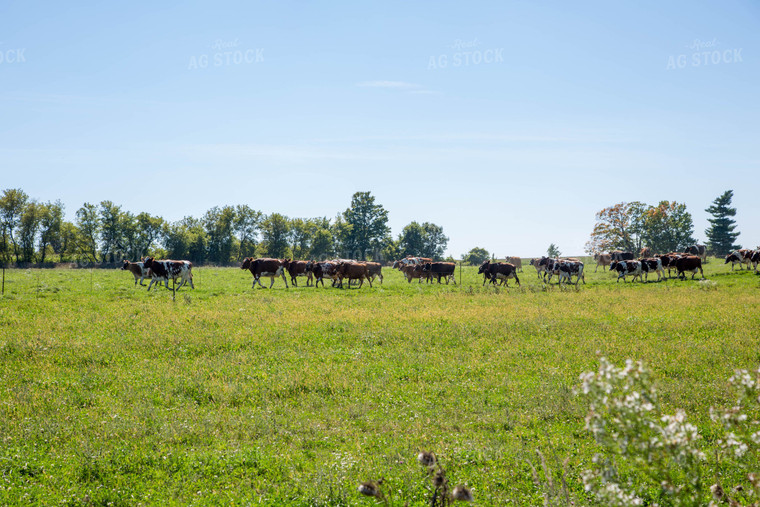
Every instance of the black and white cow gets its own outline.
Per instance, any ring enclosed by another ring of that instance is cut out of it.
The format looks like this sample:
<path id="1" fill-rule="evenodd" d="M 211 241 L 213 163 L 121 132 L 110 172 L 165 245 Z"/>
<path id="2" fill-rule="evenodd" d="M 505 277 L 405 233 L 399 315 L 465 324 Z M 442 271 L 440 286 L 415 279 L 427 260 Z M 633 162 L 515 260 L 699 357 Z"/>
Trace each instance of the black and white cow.
<path id="1" fill-rule="evenodd" d="M 641 282 L 644 281 L 642 276 L 643 272 L 641 261 L 627 260 L 621 261 L 612 261 L 610 265 L 610 270 L 614 270 L 618 272 L 617 283 L 621 278 L 625 281 L 625 276 L 632 276 L 632 283 L 638 277 Z"/>
<path id="2" fill-rule="evenodd" d="M 648 283 L 648 274 L 651 272 L 656 272 L 659 282 L 664 276 L 664 269 L 661 258 L 645 258 L 639 259 L 642 265 L 642 270 L 645 275 L 645 279 Z"/>
<path id="3" fill-rule="evenodd" d="M 559 283 L 561 284 L 564 280 L 568 283 L 572 283 L 572 276 L 577 276 L 575 286 L 577 287 L 580 280 L 582 280 L 585 286 L 584 263 L 580 261 L 564 261 L 560 260 L 559 265 Z"/>
<path id="4" fill-rule="evenodd" d="M 193 264 L 189 261 L 159 260 L 155 260 L 148 256 L 143 262 L 145 268 L 150 269 L 152 277 L 148 287 L 148 292 L 154 283 L 157 285 L 163 282 L 168 290 L 168 281 L 171 277 L 172 281 L 180 277 L 180 282 L 176 289 L 179 290 L 184 284 L 189 283 L 194 290 L 193 278 L 191 269 Z"/>

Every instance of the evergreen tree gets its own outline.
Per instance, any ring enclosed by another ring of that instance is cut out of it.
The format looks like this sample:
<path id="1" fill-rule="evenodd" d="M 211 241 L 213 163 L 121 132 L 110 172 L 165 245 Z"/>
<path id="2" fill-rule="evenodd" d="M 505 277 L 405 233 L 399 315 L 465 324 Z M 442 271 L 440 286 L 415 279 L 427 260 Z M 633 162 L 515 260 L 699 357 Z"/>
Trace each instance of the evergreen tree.
<path id="1" fill-rule="evenodd" d="M 733 190 L 728 190 L 713 201 L 712 205 L 705 210 L 715 218 L 708 219 L 711 225 L 705 232 L 707 237 L 708 247 L 709 251 L 718 256 L 726 255 L 732 251 L 741 248 L 741 245 L 734 244 L 740 233 L 734 231 L 736 227 L 734 219 L 730 218 L 736 215 L 736 208 L 730 207 L 733 195 Z"/>

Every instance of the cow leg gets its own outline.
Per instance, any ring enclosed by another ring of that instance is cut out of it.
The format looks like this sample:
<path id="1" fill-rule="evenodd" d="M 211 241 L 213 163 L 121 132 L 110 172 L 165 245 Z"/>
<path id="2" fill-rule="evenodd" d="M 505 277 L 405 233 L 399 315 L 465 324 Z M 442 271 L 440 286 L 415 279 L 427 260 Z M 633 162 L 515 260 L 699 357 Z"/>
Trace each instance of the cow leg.
<path id="1" fill-rule="evenodd" d="M 520 286 L 520 282 L 519 279 L 515 273 L 515 280 L 518 286 Z"/>

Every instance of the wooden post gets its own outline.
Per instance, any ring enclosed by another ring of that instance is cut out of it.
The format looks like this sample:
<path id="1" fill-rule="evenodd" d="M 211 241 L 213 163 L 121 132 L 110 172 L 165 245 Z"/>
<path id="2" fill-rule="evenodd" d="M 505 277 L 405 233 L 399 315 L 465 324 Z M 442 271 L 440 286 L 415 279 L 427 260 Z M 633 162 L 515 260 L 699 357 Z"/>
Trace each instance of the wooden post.
<path id="1" fill-rule="evenodd" d="M 2 274 L 2 295 L 4 295 L 5 276 L 5 266 L 3 263 Z"/>

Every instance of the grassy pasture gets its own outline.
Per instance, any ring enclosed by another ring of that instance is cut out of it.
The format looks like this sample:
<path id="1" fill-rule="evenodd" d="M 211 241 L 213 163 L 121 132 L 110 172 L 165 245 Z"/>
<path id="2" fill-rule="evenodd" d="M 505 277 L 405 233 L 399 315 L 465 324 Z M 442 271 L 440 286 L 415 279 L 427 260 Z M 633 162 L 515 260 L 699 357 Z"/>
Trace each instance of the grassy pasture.
<path id="1" fill-rule="evenodd" d="M 619 364 L 627 358 L 642 359 L 655 373 L 666 408 L 684 408 L 710 444 L 709 407 L 731 404 L 727 380 L 735 368 L 755 369 L 760 363 L 760 277 L 748 271 L 734 272 L 713 258 L 704 271 L 711 282 L 669 280 L 658 283 L 616 283 L 613 275 L 587 263 L 587 284 L 579 289 L 542 286 L 526 259 L 521 288 L 484 287 L 476 268 L 464 268 L 460 286 L 407 283 L 398 272 L 385 268 L 385 283 L 359 289 L 286 288 L 279 279 L 272 290 L 251 289 L 251 273 L 232 268 L 194 268 L 196 290 L 180 290 L 173 302 L 170 291 L 134 288 L 132 275 L 118 270 L 9 270 L 0 309 L 0 504 L 136 505 L 159 504 L 372 505 L 355 490 L 360 481 L 384 477 L 400 504 L 423 505 L 429 493 L 415 456 L 422 449 L 437 452 L 452 482 L 469 484 L 479 505 L 541 505 L 541 493 L 533 484 L 530 466 L 538 449 L 567 462 L 571 489 L 584 499 L 579 472 L 588 465 L 596 445 L 584 429 L 585 406 L 573 393 L 581 372 L 595 369 L 599 353 Z"/>

